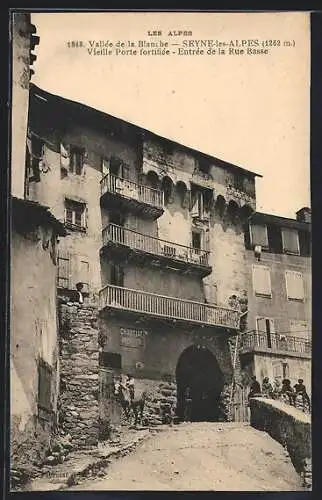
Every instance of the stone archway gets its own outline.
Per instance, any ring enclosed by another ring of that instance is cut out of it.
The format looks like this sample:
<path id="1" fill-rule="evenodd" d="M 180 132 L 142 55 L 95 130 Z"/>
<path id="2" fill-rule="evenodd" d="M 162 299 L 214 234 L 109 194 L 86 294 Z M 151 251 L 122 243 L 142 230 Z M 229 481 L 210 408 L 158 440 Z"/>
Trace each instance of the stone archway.
<path id="1" fill-rule="evenodd" d="M 217 421 L 221 418 L 220 397 L 224 387 L 224 376 L 214 355 L 205 345 L 192 345 L 184 350 L 180 356 L 178 361 L 176 370 L 177 392 L 177 416 L 182 420 L 184 409 L 184 394 L 187 387 L 191 389 L 192 405 L 192 412 L 191 417 L 192 421 Z"/>

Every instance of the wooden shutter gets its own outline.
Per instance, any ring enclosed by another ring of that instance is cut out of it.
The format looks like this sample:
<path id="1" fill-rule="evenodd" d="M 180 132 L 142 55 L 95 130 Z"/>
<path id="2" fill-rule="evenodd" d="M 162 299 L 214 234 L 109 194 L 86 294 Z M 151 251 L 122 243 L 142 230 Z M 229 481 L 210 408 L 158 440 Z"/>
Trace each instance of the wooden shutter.
<path id="1" fill-rule="evenodd" d="M 197 217 L 199 216 L 200 206 L 200 193 L 195 191 L 191 191 L 191 216 L 193 217 Z"/>
<path id="2" fill-rule="evenodd" d="M 287 299 L 304 300 L 304 295 L 303 278 L 302 273 L 295 271 L 285 271 L 287 296 L 289 298 Z"/>
<path id="3" fill-rule="evenodd" d="M 300 251 L 299 246 L 299 240 L 298 231 L 293 229 L 286 228 L 282 228 L 282 233 L 283 251 L 286 252 L 298 255 Z"/>
<path id="4" fill-rule="evenodd" d="M 260 333 L 266 333 L 266 319 L 264 318 L 257 318 L 256 322 L 257 326 L 257 332 Z"/>
<path id="5" fill-rule="evenodd" d="M 268 267 L 262 266 L 253 266 L 253 285 L 255 294 L 260 295 L 271 297 L 272 293 L 271 293 L 270 270 Z"/>
<path id="6" fill-rule="evenodd" d="M 268 246 L 267 225 L 251 224 L 250 227 L 251 243 L 253 246 L 258 245 L 263 246 L 261 247 L 267 248 Z"/>
<path id="7" fill-rule="evenodd" d="M 57 286 L 60 288 L 70 288 L 70 257 L 68 253 L 67 252 L 59 251 L 58 257 L 57 276 Z"/>
<path id="8" fill-rule="evenodd" d="M 109 170 L 109 160 L 103 157 L 101 159 L 101 168 L 102 176 L 104 177 L 108 174 Z"/>

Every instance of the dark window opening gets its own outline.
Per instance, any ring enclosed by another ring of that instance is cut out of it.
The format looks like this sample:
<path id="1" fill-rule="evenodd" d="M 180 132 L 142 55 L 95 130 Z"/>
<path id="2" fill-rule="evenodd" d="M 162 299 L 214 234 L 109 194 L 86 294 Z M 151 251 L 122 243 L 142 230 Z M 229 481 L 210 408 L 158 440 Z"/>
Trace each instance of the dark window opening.
<path id="1" fill-rule="evenodd" d="M 267 226 L 268 236 L 268 242 L 269 248 L 272 252 L 277 253 L 282 253 L 283 251 L 282 237 L 281 232 L 281 228 L 277 226 L 272 224 Z"/>
<path id="2" fill-rule="evenodd" d="M 32 175 L 29 179 L 29 181 L 39 182 L 40 180 L 40 162 L 43 158 L 43 149 L 44 141 L 39 138 L 33 135 L 32 134 L 31 143 L 31 157 L 29 157 L 30 167 L 31 167 Z"/>
<path id="3" fill-rule="evenodd" d="M 121 163 L 122 163 L 120 159 L 114 156 L 113 155 L 110 159 L 110 171 L 113 175 L 120 176 L 120 171 Z"/>
<path id="4" fill-rule="evenodd" d="M 124 271 L 122 267 L 118 265 L 114 264 L 111 264 L 111 268 L 110 283 L 113 285 L 123 287 L 124 285 Z"/>
<path id="5" fill-rule="evenodd" d="M 195 249 L 201 249 L 201 233 L 196 231 L 193 231 L 192 234 L 192 247 Z"/>
<path id="6" fill-rule="evenodd" d="M 266 328 L 267 346 L 268 348 L 272 348 L 271 336 L 270 321 L 271 320 L 267 319 L 265 321 Z"/>
<path id="7" fill-rule="evenodd" d="M 112 211 L 111 213 L 110 211 L 109 219 L 110 223 L 121 226 L 124 226 L 125 220 L 125 218 L 123 214 L 118 211 Z"/>
<path id="8" fill-rule="evenodd" d="M 209 161 L 207 159 L 203 158 L 199 158 L 198 163 L 198 167 L 199 171 L 205 174 L 209 175 L 210 165 Z"/>
<path id="9" fill-rule="evenodd" d="M 70 149 L 70 161 L 69 168 L 70 172 L 80 175 L 82 174 L 84 158 L 84 150 L 76 146 L 71 146 Z"/>
<path id="10" fill-rule="evenodd" d="M 117 369 L 121 369 L 121 355 L 116 353 L 102 351 L 102 352 L 99 353 L 99 365 L 104 367 Z"/>
<path id="11" fill-rule="evenodd" d="M 300 255 L 303 256 L 307 256 L 307 257 L 311 256 L 311 236 L 309 232 L 307 231 L 299 231 L 299 235 Z"/>

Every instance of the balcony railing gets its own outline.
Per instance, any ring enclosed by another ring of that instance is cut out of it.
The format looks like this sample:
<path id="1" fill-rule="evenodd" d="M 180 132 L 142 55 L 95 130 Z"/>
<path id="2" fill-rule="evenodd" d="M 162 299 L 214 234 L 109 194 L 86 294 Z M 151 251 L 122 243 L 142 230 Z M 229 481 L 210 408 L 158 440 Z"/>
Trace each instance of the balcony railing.
<path id="1" fill-rule="evenodd" d="M 134 200 L 163 210 L 163 192 L 159 190 L 127 180 L 109 173 L 101 180 L 101 195 L 108 193 L 110 193 Z"/>
<path id="2" fill-rule="evenodd" d="M 233 329 L 238 329 L 240 313 L 235 310 L 210 304 L 206 304 L 193 301 L 155 294 L 142 291 L 129 289 L 112 285 L 108 285 L 99 292 L 100 309 L 110 308 L 126 310 L 163 318 L 168 318 L 206 325 L 217 326 Z"/>
<path id="3" fill-rule="evenodd" d="M 284 351 L 311 355 L 311 341 L 304 339 L 292 336 L 277 334 L 269 334 L 262 332 L 254 332 L 256 331 L 242 335 L 241 340 L 241 351 L 244 352 L 264 348 L 265 350 L 270 349 L 273 351 Z"/>
<path id="4" fill-rule="evenodd" d="M 110 224 L 102 231 L 103 241 L 103 246 L 107 245 L 111 242 L 155 255 L 185 262 L 196 265 L 209 266 L 208 261 L 209 252 L 205 250 L 189 247 L 178 244 L 146 235 L 140 233 L 114 224 Z"/>

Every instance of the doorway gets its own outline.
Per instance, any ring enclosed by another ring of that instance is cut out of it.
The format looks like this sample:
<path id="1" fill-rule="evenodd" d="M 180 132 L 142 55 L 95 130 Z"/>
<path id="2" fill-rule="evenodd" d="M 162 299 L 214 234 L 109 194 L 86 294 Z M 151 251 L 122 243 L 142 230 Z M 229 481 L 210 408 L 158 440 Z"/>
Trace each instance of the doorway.
<path id="1" fill-rule="evenodd" d="M 220 397 L 224 384 L 224 378 L 217 361 L 212 352 L 204 346 L 200 345 L 193 345 L 184 350 L 179 358 L 176 371 L 177 391 L 177 415 L 180 420 L 183 419 L 184 407 L 184 395 L 188 386 L 190 388 L 192 401 L 191 414 L 191 420 L 196 422 L 205 421 L 218 421 L 221 415 L 220 406 Z"/>

